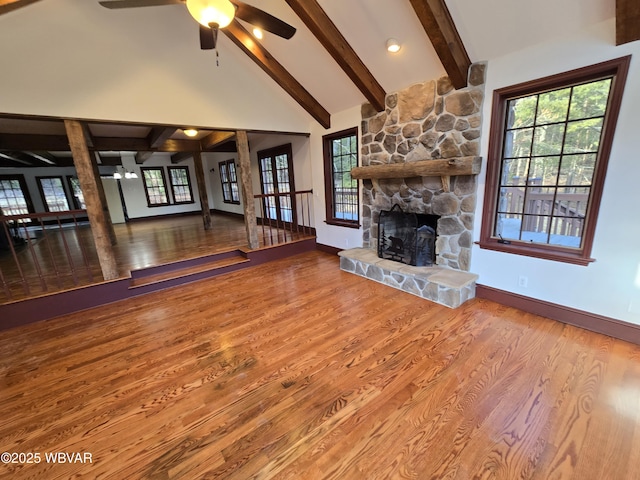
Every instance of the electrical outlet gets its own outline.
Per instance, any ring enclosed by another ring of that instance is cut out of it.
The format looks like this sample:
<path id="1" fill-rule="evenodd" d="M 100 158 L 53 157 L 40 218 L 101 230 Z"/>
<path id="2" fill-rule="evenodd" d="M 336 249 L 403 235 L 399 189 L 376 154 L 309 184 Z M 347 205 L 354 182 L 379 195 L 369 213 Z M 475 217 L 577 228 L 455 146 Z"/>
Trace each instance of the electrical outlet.
<path id="1" fill-rule="evenodd" d="M 521 275 L 518 279 L 518 286 L 523 288 L 527 288 L 528 284 L 528 277 Z"/>

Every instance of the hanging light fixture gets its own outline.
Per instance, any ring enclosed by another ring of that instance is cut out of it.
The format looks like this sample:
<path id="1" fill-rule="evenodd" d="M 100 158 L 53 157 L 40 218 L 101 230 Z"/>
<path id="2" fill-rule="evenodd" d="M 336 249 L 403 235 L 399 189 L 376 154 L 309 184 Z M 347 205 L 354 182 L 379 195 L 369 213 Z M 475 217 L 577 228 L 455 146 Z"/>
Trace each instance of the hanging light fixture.
<path id="1" fill-rule="evenodd" d="M 229 25 L 235 16 L 235 6 L 228 0 L 186 0 L 187 9 L 194 19 L 204 26 L 210 27 L 215 26 L 218 28 L 223 28 Z"/>
<path id="2" fill-rule="evenodd" d="M 114 172 L 113 177 L 114 179 L 119 180 L 123 178 L 128 179 L 137 179 L 138 175 L 133 171 L 129 171 L 127 170 L 123 167 L 115 167 L 118 169 Z M 121 173 L 120 170 L 124 171 L 124 174 Z"/>

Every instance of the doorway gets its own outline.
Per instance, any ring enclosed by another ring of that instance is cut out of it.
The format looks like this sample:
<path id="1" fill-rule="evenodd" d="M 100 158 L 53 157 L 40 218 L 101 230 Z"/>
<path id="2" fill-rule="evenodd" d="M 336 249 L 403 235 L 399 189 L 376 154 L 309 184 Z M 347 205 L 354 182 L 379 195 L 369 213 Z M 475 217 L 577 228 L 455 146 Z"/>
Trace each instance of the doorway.
<path id="1" fill-rule="evenodd" d="M 258 152 L 260 172 L 261 189 L 264 196 L 262 199 L 264 220 L 296 224 L 295 190 L 292 159 L 292 148 L 290 143 Z"/>

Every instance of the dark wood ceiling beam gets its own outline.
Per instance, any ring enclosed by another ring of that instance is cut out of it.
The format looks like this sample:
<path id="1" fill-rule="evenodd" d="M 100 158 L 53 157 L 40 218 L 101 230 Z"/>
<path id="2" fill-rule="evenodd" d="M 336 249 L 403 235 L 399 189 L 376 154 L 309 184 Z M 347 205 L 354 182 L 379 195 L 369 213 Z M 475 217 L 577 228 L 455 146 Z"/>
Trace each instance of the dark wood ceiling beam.
<path id="1" fill-rule="evenodd" d="M 316 120 L 325 128 L 330 128 L 330 115 L 308 91 L 260 44 L 256 42 L 244 27 L 236 20 L 235 20 L 228 26 L 221 30 L 261 68 Z"/>
<path id="2" fill-rule="evenodd" d="M 29 167 L 34 167 L 35 165 L 31 162 L 18 157 L 17 152 L 0 152 L 0 158 L 16 164 L 9 164 L 10 166 L 18 168 Z"/>
<path id="3" fill-rule="evenodd" d="M 40 0 L 0 0 L 0 15 L 13 11 L 39 1 Z"/>
<path id="4" fill-rule="evenodd" d="M 316 0 L 286 0 L 289 5 L 330 54 L 366 98 L 377 111 L 384 111 L 386 93 L 347 41 Z"/>
<path id="5" fill-rule="evenodd" d="M 147 140 L 142 138 L 112 137 L 96 137 L 94 140 L 94 148 L 99 151 L 134 151 L 169 152 L 192 151 L 196 151 L 200 150 L 200 143 L 196 140 L 191 140 L 171 139 L 167 140 L 157 147 L 150 149 Z"/>
<path id="6" fill-rule="evenodd" d="M 59 151 L 69 151 L 69 143 L 66 136 L 58 135 L 44 135 L 22 134 L 0 134 L 0 149 L 7 150 L 36 150 Z"/>
<path id="7" fill-rule="evenodd" d="M 168 140 L 170 139 L 173 134 L 178 130 L 174 127 L 158 127 L 154 128 L 153 127 L 147 138 L 150 148 L 158 148 Z"/>
<path id="8" fill-rule="evenodd" d="M 36 158 L 46 164 L 53 165 L 57 165 L 57 158 L 53 155 L 48 152 L 44 151 L 24 151 L 24 153 Z"/>
<path id="9" fill-rule="evenodd" d="M 640 2 L 637 0 L 616 0 L 616 45 L 620 45 L 635 41 L 640 39 Z"/>
<path id="10" fill-rule="evenodd" d="M 237 153 L 237 149 L 236 138 L 222 143 L 217 145 L 208 151 L 223 153 Z"/>
<path id="11" fill-rule="evenodd" d="M 152 156 L 154 152 L 152 151 L 143 151 L 141 152 L 137 152 L 135 155 L 135 163 L 138 164 L 142 164 Z"/>
<path id="12" fill-rule="evenodd" d="M 409 0 L 431 42 L 454 87 L 458 89 L 466 87 L 468 72 L 471 62 L 463 43 L 444 0 Z"/>
<path id="13" fill-rule="evenodd" d="M 174 164 L 180 163 L 190 158 L 194 157 L 194 152 L 179 152 L 172 155 L 171 156 L 171 163 Z"/>
<path id="14" fill-rule="evenodd" d="M 152 128 L 146 139 L 150 150 L 138 151 L 135 156 L 135 160 L 136 164 L 142 164 L 152 156 L 154 152 L 151 150 L 159 147 L 166 141 L 176 132 L 177 128 L 173 127 L 156 127 Z"/>
<path id="15" fill-rule="evenodd" d="M 117 157 L 109 156 L 102 156 L 100 165 L 103 166 L 121 166 L 122 164 L 122 158 L 118 156 Z"/>
<path id="16" fill-rule="evenodd" d="M 214 149 L 215 147 L 231 140 L 231 139 L 235 139 L 235 132 L 214 131 L 205 137 L 200 140 L 201 147 L 203 151 Z"/>

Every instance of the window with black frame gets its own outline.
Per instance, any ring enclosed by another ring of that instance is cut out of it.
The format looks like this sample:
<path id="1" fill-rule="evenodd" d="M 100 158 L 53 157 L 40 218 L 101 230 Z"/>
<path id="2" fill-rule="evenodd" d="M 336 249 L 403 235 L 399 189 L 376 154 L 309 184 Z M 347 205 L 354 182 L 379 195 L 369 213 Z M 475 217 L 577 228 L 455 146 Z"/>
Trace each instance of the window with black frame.
<path id="1" fill-rule="evenodd" d="M 169 180 L 174 201 L 175 204 L 183 204 L 194 203 L 193 194 L 190 180 L 188 167 L 176 166 L 178 167 L 168 167 Z"/>
<path id="2" fill-rule="evenodd" d="M 223 203 L 238 204 L 240 203 L 239 189 L 236 170 L 235 160 L 231 159 L 230 160 L 219 162 L 219 167 L 221 183 L 223 195 Z"/>
<path id="3" fill-rule="evenodd" d="M 147 201 L 149 207 L 164 206 L 169 205 L 169 201 L 164 172 L 162 167 L 142 167 L 141 171 L 143 178 L 143 184 Z"/>
<path id="4" fill-rule="evenodd" d="M 69 211 L 69 204 L 63 183 L 63 178 L 58 176 L 53 176 L 49 177 L 36 177 L 44 205 L 45 209 L 49 212 Z"/>
<path id="5" fill-rule="evenodd" d="M 23 175 L 0 175 L 0 207 L 4 215 L 19 215 L 33 212 L 31 199 Z"/>

